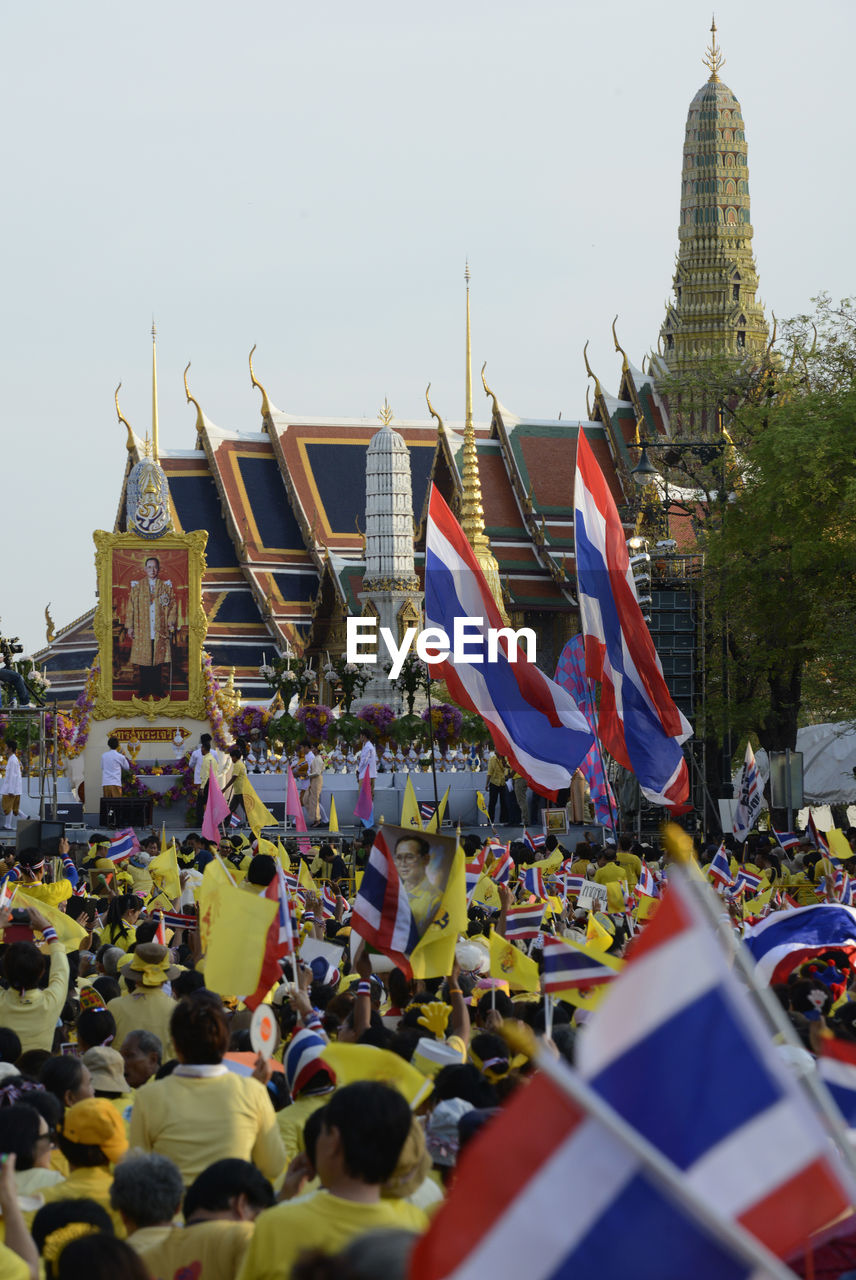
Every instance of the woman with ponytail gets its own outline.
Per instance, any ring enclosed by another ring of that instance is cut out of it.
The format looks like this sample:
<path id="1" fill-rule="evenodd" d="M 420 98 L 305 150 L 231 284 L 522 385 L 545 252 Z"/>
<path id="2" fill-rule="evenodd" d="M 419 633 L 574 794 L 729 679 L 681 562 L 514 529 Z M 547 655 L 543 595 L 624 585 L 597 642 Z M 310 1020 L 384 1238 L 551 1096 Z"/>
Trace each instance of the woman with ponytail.
<path id="1" fill-rule="evenodd" d="M 117 947 L 126 953 L 136 941 L 136 931 L 135 926 L 143 908 L 143 900 L 135 894 L 121 894 L 111 900 L 106 913 L 104 927 L 101 934 L 101 943 Z"/>

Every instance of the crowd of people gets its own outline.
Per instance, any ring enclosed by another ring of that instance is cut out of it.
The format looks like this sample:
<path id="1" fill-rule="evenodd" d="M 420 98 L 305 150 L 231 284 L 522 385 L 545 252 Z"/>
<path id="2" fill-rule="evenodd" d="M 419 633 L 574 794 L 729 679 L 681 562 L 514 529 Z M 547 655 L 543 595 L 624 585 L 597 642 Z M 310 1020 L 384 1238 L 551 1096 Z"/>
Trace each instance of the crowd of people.
<path id="1" fill-rule="evenodd" d="M 262 895 L 278 873 L 272 846 L 235 835 L 213 843 L 192 833 L 177 850 L 182 883 L 166 933 L 147 867 L 161 846 L 154 835 L 118 862 L 109 858 L 109 837 L 97 832 L 86 846 L 60 842 L 58 858 L 38 848 L 7 855 L 2 871 L 0 1029 L 0 1276 L 99 1280 L 303 1280 L 405 1277 L 411 1248 L 454 1188 L 459 1154 L 529 1081 L 535 1067 L 502 1033 L 509 1023 L 524 1023 L 570 1064 L 594 1004 L 585 991 L 547 1004 L 540 990 L 519 991 L 491 968 L 489 935 L 505 937 L 512 909 L 533 900 L 531 872 L 541 873 L 546 911 L 536 937 L 512 944 L 537 962 L 550 935 L 591 945 L 620 963 L 654 914 L 669 868 L 664 853 L 626 837 L 600 845 L 584 839 L 570 851 L 550 835 L 539 848 L 517 841 L 504 850 L 470 833 L 461 842 L 467 865 L 480 873 L 450 973 L 423 981 L 351 944 L 350 912 L 374 831 L 356 844 L 283 847 L 292 875 L 302 857 L 319 893 L 299 888 L 301 937 L 338 949 L 335 964 L 317 946 L 310 962 L 292 953 L 266 996 L 279 1041 L 271 1056 L 253 1049 L 252 1014 L 242 1001 L 209 990 L 194 898 L 209 866 L 222 866 L 245 891 Z M 741 848 L 731 842 L 695 851 L 703 872 L 715 859 L 750 875 L 753 898 L 727 891 L 722 898 L 737 928 L 753 913 L 831 899 L 835 878 L 828 854 L 808 840 L 786 853 L 768 836 L 755 835 Z M 856 1044 L 856 1006 L 848 957 L 832 952 L 776 990 L 802 1045 L 787 1061 L 794 1070 L 812 1071 L 819 1025 Z M 606 901 L 593 911 L 579 903 L 584 883 L 604 886 Z M 81 926 L 74 940 L 62 936 L 62 916 Z"/>

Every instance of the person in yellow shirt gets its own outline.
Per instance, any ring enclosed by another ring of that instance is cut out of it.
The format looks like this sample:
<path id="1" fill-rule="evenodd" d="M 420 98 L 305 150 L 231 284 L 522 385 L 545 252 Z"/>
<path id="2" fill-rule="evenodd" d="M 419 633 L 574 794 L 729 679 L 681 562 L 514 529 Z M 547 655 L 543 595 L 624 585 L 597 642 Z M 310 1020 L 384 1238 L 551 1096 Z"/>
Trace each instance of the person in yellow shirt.
<path id="1" fill-rule="evenodd" d="M 133 894 L 121 894 L 111 900 L 108 906 L 101 935 L 101 943 L 120 948 L 124 952 L 128 952 L 136 940 L 136 924 L 143 909 L 143 899 Z"/>
<path id="2" fill-rule="evenodd" d="M 168 949 L 159 943 L 138 943 L 130 960 L 123 961 L 120 973 L 129 988 L 129 992 L 110 1001 L 107 1007 L 116 1022 L 116 1043 L 120 1045 L 131 1032 L 141 1030 L 150 1032 L 160 1040 L 167 1058 L 172 1057 L 172 1045 L 170 1035 L 170 1021 L 176 1002 L 162 989 L 165 983 L 173 981 L 182 970 L 170 964 Z"/>
<path id="3" fill-rule="evenodd" d="M 271 1208 L 260 1215 L 238 1280 L 289 1280 L 296 1260 L 303 1251 L 317 1249 L 329 1254 L 336 1254 L 356 1236 L 379 1228 L 396 1227 L 422 1232 L 429 1222 L 424 1212 L 403 1200 L 382 1200 L 380 1187 L 392 1176 L 411 1127 L 411 1110 L 401 1094 L 380 1082 L 362 1081 L 340 1088 L 320 1114 L 320 1131 L 314 1147 L 314 1166 L 322 1185 L 321 1189 Z"/>
<path id="4" fill-rule="evenodd" d="M 19 857 L 19 864 L 21 873 L 20 888 L 32 898 L 44 903 L 48 906 L 57 908 L 73 894 L 72 883 L 66 877 L 53 882 L 45 882 L 46 859 L 44 853 L 34 848 L 21 850 Z M 66 851 L 69 845 L 65 842 Z"/>
<path id="5" fill-rule="evenodd" d="M 328 1102 L 336 1085 L 330 1069 L 321 1056 L 327 1044 L 326 1039 L 313 1030 L 305 1028 L 297 1031 L 288 1044 L 283 1057 L 284 1072 L 293 1103 L 277 1113 L 277 1122 L 285 1149 L 287 1165 L 304 1149 L 303 1130 L 308 1117 Z M 309 1003 L 307 995 L 303 992 L 303 998 Z"/>
<path id="6" fill-rule="evenodd" d="M 72 1105 L 65 1113 L 58 1130 L 58 1145 L 69 1164 L 69 1178 L 42 1191 L 45 1203 L 78 1198 L 92 1199 L 110 1211 L 119 1234 L 124 1235 L 124 1228 L 118 1215 L 112 1212 L 110 1203 L 111 1165 L 119 1161 L 129 1147 L 123 1121 L 106 1098 L 88 1098 Z"/>
<path id="7" fill-rule="evenodd" d="M 634 843 L 632 836 L 620 835 L 618 841 L 616 857 L 617 864 L 625 870 L 630 888 L 634 889 L 641 875 L 642 865 L 641 859 L 631 851 Z"/>
<path id="8" fill-rule="evenodd" d="M 5 1243 L 0 1244 L 0 1275 L 6 1280 L 37 1280 L 39 1273 L 39 1262 L 38 1251 L 28 1230 L 18 1202 L 18 1191 L 15 1180 L 16 1168 L 16 1158 L 14 1154 L 4 1154 L 0 1167 L 0 1212 L 5 1230 Z"/>
<path id="9" fill-rule="evenodd" d="M 607 911 L 614 914 L 626 911 L 625 891 L 627 887 L 627 871 L 617 863 L 615 849 L 607 845 L 602 848 L 598 857 L 598 869 L 593 877 L 596 883 L 605 885 L 607 889 Z"/>
<path id="10" fill-rule="evenodd" d="M 22 1054 L 32 1049 L 53 1050 L 54 1033 L 59 1015 L 68 995 L 69 966 L 65 950 L 48 920 L 36 908 L 27 908 L 31 929 L 42 933 L 50 961 L 50 976 L 47 988 L 40 987 L 45 968 L 45 958 L 32 940 L 10 941 L 3 956 L 3 972 L 9 987 L 0 991 L 0 1025 L 14 1031 L 20 1039 Z M 4 940 L 11 923 L 11 911 L 6 907 L 0 911 L 0 927 Z"/>
<path id="11" fill-rule="evenodd" d="M 244 798 L 250 787 L 246 765 L 240 747 L 234 745 L 229 752 L 232 763 L 232 772 L 230 781 L 225 789 L 229 793 L 227 797 L 231 813 L 235 814 L 240 808 L 243 814 L 244 821 L 248 822 L 248 818 Z"/>

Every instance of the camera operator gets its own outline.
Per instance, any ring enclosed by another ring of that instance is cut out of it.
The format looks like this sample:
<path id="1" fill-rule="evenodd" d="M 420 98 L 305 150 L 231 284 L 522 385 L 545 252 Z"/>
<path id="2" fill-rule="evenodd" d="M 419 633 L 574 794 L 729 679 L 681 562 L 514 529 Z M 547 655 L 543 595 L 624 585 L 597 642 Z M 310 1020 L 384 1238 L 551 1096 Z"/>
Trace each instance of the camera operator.
<path id="1" fill-rule="evenodd" d="M 6 684 L 9 688 L 11 697 L 15 698 L 19 707 L 30 709 L 35 707 L 34 696 L 29 689 L 20 673 L 13 666 L 14 655 L 22 653 L 23 649 L 18 637 L 9 638 L 0 637 L 0 653 L 3 659 L 3 664 L 0 668 L 0 683 Z"/>

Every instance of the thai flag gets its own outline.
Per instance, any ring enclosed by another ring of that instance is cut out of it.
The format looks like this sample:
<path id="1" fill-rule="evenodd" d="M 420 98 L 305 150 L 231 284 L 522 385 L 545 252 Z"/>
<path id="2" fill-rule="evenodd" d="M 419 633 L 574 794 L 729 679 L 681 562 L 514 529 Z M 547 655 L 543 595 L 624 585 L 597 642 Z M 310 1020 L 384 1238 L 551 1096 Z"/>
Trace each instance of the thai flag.
<path id="1" fill-rule="evenodd" d="M 175 930 L 181 930 L 190 929 L 194 930 L 198 928 L 198 917 L 193 914 L 181 914 L 177 913 L 163 912 L 161 915 L 164 925 Z"/>
<path id="2" fill-rule="evenodd" d="M 731 870 L 730 863 L 725 845 L 721 843 L 709 867 L 710 877 L 718 887 L 732 887 L 735 883 Z"/>
<path id="3" fill-rule="evenodd" d="M 546 841 L 546 838 L 544 834 L 532 836 L 526 828 L 523 830 L 522 841 L 534 854 L 544 849 Z"/>
<path id="4" fill-rule="evenodd" d="M 564 877 L 563 893 L 566 898 L 570 895 L 579 893 L 586 880 L 586 876 L 573 874 L 566 874 Z"/>
<path id="5" fill-rule="evenodd" d="M 335 918 L 337 901 L 336 895 L 328 884 L 323 884 L 321 893 L 323 914 L 326 919 L 330 919 Z"/>
<path id="6" fill-rule="evenodd" d="M 641 872 L 635 890 L 638 895 L 643 895 L 653 897 L 659 896 L 659 888 L 647 863 L 643 860 L 641 866 Z"/>
<path id="7" fill-rule="evenodd" d="M 830 846 L 825 836 L 817 828 L 811 809 L 809 809 L 809 815 L 806 830 L 813 842 L 814 846 L 828 856 L 830 852 Z"/>
<path id="8" fill-rule="evenodd" d="M 734 813 L 732 829 L 734 836 L 742 842 L 752 829 L 762 806 L 762 793 L 759 773 L 751 745 L 747 742 L 742 773 L 738 791 L 738 803 Z"/>
<path id="9" fill-rule="evenodd" d="M 841 1112 L 848 1127 L 856 1129 L 856 1044 L 836 1038 L 823 1038 L 820 1042 L 820 1055 L 817 1060 L 817 1070 Z"/>
<path id="10" fill-rule="evenodd" d="M 540 899 L 544 900 L 547 896 L 547 891 L 545 887 L 544 880 L 541 870 L 537 868 L 528 867 L 523 870 L 521 879 L 526 890 Z"/>
<path id="11" fill-rule="evenodd" d="M 636 941 L 631 957 L 574 1046 L 579 1073 L 624 1120 L 653 1142 L 715 1214 L 739 1221 L 778 1256 L 788 1256 L 853 1200 L 852 1179 L 801 1084 L 781 1063 L 758 1009 L 733 972 L 722 943 L 697 900 L 687 874 L 677 870 L 655 917 Z M 670 1238 L 659 1259 L 673 1258 Z M 700 1275 L 694 1267 L 673 1274 Z M 593 1267 L 589 1275 L 605 1274 Z"/>
<path id="12" fill-rule="evenodd" d="M 468 905 L 471 901 L 474 893 L 483 872 L 486 853 L 486 848 L 481 848 L 473 859 L 465 863 L 465 881 Z"/>
<path id="13" fill-rule="evenodd" d="M 430 821 L 434 816 L 438 806 L 433 802 L 420 802 L 419 807 L 420 817 L 423 822 Z"/>
<path id="14" fill-rule="evenodd" d="M 585 988 L 612 980 L 617 977 L 617 972 L 586 951 L 571 946 L 559 939 L 547 936 L 544 940 L 542 986 L 544 993 L 549 994 L 573 988 Z"/>
<path id="15" fill-rule="evenodd" d="M 509 661 L 509 637 L 495 602 L 466 536 L 436 487 L 432 485 L 426 540 L 425 573 L 425 625 L 443 628 L 451 638 L 456 619 L 468 621 L 467 651 L 472 655 L 468 661 L 457 662 L 451 657 L 431 668 L 446 682 L 454 701 L 481 716 L 489 728 L 495 747 L 537 792 L 554 800 L 558 791 L 570 786 L 574 771 L 594 742 L 592 731 L 568 692 L 547 677 L 519 649 L 516 662 Z M 488 660 L 486 629 L 490 628 L 499 639 L 496 660 Z"/>
<path id="16" fill-rule="evenodd" d="M 576 558 L 579 600 L 588 676 L 602 681 L 598 728 L 601 742 L 620 764 L 635 774 L 646 797 L 656 804 L 677 805 L 689 796 L 688 768 L 680 744 L 692 734 L 691 727 L 674 703 L 666 685 L 659 660 L 638 603 L 623 530 L 614 499 L 581 428 L 578 434 L 574 498 Z"/>
<path id="17" fill-rule="evenodd" d="M 771 832 L 780 847 L 787 850 L 797 847 L 800 842 L 800 837 L 797 833 L 789 832 L 778 832 L 771 825 Z"/>
<path id="18" fill-rule="evenodd" d="M 411 973 L 408 957 L 420 938 L 410 907 L 407 894 L 402 886 L 384 832 L 381 828 L 375 839 L 354 904 L 351 920 L 351 930 L 380 952 L 390 957 L 409 977 Z"/>
<path id="19" fill-rule="evenodd" d="M 139 851 L 140 845 L 135 833 L 132 829 L 124 829 L 112 837 L 106 857 L 111 861 L 118 862 L 130 857 L 134 852 Z"/>
<path id="20" fill-rule="evenodd" d="M 805 906 L 786 912 L 775 913 L 760 923 L 745 930 L 744 941 L 756 962 L 759 977 L 773 985 L 785 982 L 790 973 L 803 962 L 828 949 L 838 949 L 853 957 L 856 953 L 856 909 L 840 904 L 830 903 Z"/>
<path id="21" fill-rule="evenodd" d="M 498 884 L 508 884 L 513 864 L 508 845 L 496 845 L 490 844 L 487 851 L 492 854 L 495 860 L 489 876 Z"/>
<path id="22" fill-rule="evenodd" d="M 277 884 L 276 888 L 277 900 L 278 945 L 281 957 L 290 956 L 295 954 L 297 947 L 296 941 L 299 936 L 299 929 L 293 900 L 282 865 L 277 864 Z"/>
<path id="23" fill-rule="evenodd" d="M 507 913 L 505 934 L 506 940 L 528 940 L 536 937 L 540 931 L 547 903 L 541 902 L 534 905 L 526 905 L 509 908 Z"/>
<path id="24" fill-rule="evenodd" d="M 755 896 L 760 889 L 762 882 L 760 877 L 741 868 L 738 871 L 733 890 L 735 896 L 739 896 L 741 892 L 750 898 Z"/>
<path id="25" fill-rule="evenodd" d="M 236 812 L 232 812 L 229 819 L 229 824 L 230 828 L 235 829 L 240 828 L 241 822 Z"/>

